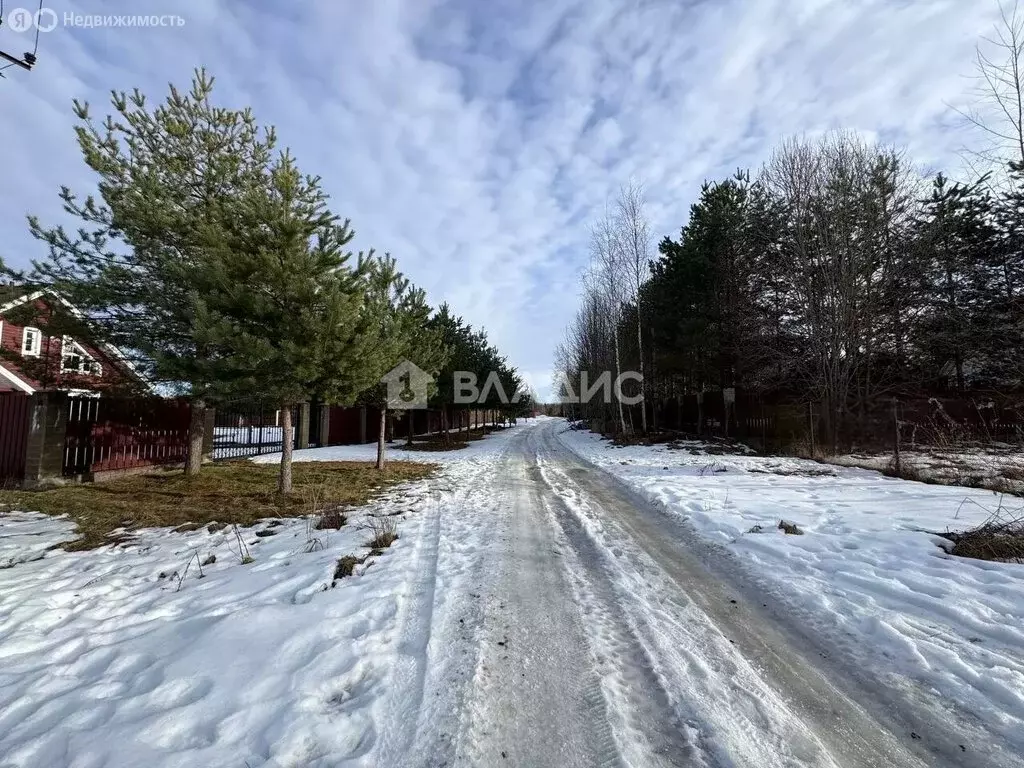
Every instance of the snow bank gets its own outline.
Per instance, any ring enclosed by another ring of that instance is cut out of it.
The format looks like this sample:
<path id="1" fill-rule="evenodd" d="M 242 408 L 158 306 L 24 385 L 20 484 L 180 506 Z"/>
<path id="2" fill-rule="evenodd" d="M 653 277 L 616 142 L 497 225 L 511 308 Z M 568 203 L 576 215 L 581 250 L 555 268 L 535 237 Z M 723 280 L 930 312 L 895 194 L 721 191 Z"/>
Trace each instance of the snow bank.
<path id="1" fill-rule="evenodd" d="M 352 513 L 349 524 L 338 531 L 309 531 L 305 519 L 270 521 L 239 532 L 254 562 L 243 566 L 233 529 L 179 533 L 161 529 L 142 530 L 127 544 L 71 553 L 51 547 L 73 537 L 73 526 L 65 520 L 18 512 L 0 514 L 0 768 L 105 768 L 229 766 L 240 768 L 379 766 L 384 743 L 402 744 L 416 724 L 394 714 L 405 706 L 415 677 L 408 670 L 423 669 L 428 649 L 433 571 L 440 519 L 455 518 L 468 525 L 463 487 L 479 487 L 512 434 L 510 429 L 451 454 L 407 454 L 419 460 L 447 462 L 435 478 L 394 489 L 375 503 Z M 336 561 L 345 554 L 367 554 L 362 523 L 368 514 L 396 516 L 400 537 L 388 551 L 358 567 L 354 576 L 332 584 Z M 296 453 L 299 460 L 367 459 L 374 445 Z"/>
<path id="2" fill-rule="evenodd" d="M 943 484 L 984 488 L 1018 494 L 1024 493 L 1024 456 L 1018 447 L 1002 444 L 994 444 L 990 446 L 955 450 L 910 448 L 901 451 L 901 461 L 904 477 Z M 847 454 L 828 458 L 829 462 L 837 465 L 885 471 L 891 466 L 892 452 Z"/>
<path id="3" fill-rule="evenodd" d="M 951 557 L 939 545 L 943 540 L 926 532 L 979 525 L 998 506 L 999 498 L 991 492 L 902 481 L 864 470 L 825 466 L 813 462 L 781 458 L 705 455 L 696 443 L 674 450 L 661 446 L 616 447 L 592 433 L 565 430 L 559 436 L 576 453 L 612 473 L 671 514 L 688 518 L 699 532 L 732 550 L 757 578 L 807 626 L 853 664 L 888 667 L 915 680 L 949 704 L 974 715 L 1024 750 L 1024 566 Z M 787 535 L 777 527 L 781 520 L 796 524 L 804 535 Z"/>

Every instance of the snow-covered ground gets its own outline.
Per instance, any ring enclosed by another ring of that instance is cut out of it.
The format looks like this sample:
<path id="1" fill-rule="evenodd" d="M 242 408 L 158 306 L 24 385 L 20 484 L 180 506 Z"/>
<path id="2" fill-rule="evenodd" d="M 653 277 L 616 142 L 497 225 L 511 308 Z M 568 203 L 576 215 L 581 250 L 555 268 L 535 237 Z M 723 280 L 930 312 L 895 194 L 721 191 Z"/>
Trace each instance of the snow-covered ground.
<path id="1" fill-rule="evenodd" d="M 412 683 L 424 663 L 436 579 L 455 580 L 458 574 L 435 573 L 440 525 L 472 526 L 474 501 L 463 492 L 491 474 L 514 430 L 507 430 L 451 454 L 392 452 L 390 457 L 445 463 L 435 478 L 391 490 L 385 497 L 355 513 L 339 531 L 309 531 L 305 520 L 293 519 L 240 530 L 253 562 L 243 566 L 234 530 L 179 532 L 144 529 L 128 544 L 75 553 L 49 549 L 74 535 L 69 522 L 26 512 L 0 513 L 0 768 L 198 767 L 277 768 L 388 764 L 379 757 L 403 742 L 413 724 L 400 716 Z M 400 539 L 387 551 L 358 567 L 356 575 L 331 586 L 336 562 L 344 554 L 366 555 L 364 522 L 370 515 L 396 515 Z M 296 459 L 371 458 L 375 445 L 296 452 Z M 451 534 L 455 546 L 467 537 Z M 443 561 L 458 566 L 457 556 Z"/>
<path id="2" fill-rule="evenodd" d="M 976 718 L 1024 752 L 1024 565 L 953 558 L 940 547 L 944 540 L 927 532 L 962 529 L 982 523 L 1001 502 L 993 492 L 896 480 L 867 470 L 828 466 L 808 461 L 768 457 L 703 455 L 700 444 L 684 444 L 679 450 L 660 446 L 617 447 L 589 432 L 566 430 L 559 434 L 563 442 L 582 457 L 613 474 L 674 517 L 688 519 L 701 534 L 733 551 L 753 576 L 789 607 L 789 612 L 851 664 L 902 673 L 969 718 Z M 777 527 L 782 520 L 796 524 L 804 535 L 788 535 Z M 1008 496 L 1003 505 L 1023 502 Z"/>
<path id="3" fill-rule="evenodd" d="M 389 451 L 389 458 L 440 462 L 436 476 L 398 489 L 357 511 L 340 531 L 311 532 L 304 520 L 267 521 L 241 533 L 254 562 L 243 566 L 234 530 L 142 531 L 129 543 L 73 554 L 50 548 L 73 534 L 67 521 L 21 512 L 0 515 L 0 768 L 220 767 L 263 768 L 454 765 L 559 768 L 596 765 L 745 767 L 1014 766 L 1024 744 L 1024 567 L 949 558 L 925 530 L 968 526 L 982 521 L 993 494 L 892 480 L 871 472 L 782 459 L 702 455 L 699 448 L 617 448 L 554 419 L 538 419 L 448 453 Z M 366 554 L 367 518 L 393 514 L 400 533 L 395 545 L 331 587 L 338 557 Z M 373 459 L 375 445 L 297 451 L 299 460 Z M 804 535 L 786 535 L 776 527 L 780 519 L 800 525 Z M 654 502 L 641 502 L 612 476 Z"/>
<path id="4" fill-rule="evenodd" d="M 483 440 L 470 441 L 465 448 L 443 451 L 404 450 L 404 440 L 399 439 L 387 444 L 385 456 L 386 461 L 403 461 L 445 464 L 457 461 L 470 461 L 482 456 L 493 456 L 495 435 L 500 436 L 504 430 L 499 430 Z M 375 461 L 377 454 L 377 443 L 344 445 L 294 451 L 294 461 Z M 252 461 L 259 463 L 276 463 L 280 461 L 280 453 L 272 453 L 252 457 Z"/>

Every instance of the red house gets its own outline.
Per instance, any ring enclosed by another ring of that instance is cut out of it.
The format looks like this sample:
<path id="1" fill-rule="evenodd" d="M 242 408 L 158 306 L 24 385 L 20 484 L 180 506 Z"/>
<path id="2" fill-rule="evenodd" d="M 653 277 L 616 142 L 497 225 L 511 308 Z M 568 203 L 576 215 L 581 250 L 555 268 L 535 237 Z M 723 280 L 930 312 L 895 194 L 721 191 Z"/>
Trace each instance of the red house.
<path id="1" fill-rule="evenodd" d="M 97 393 L 128 388 L 148 388 L 139 374 L 121 352 L 111 345 L 94 346 L 67 335 L 46 335 L 48 320 L 57 308 L 75 315 L 81 315 L 69 302 L 52 292 L 13 285 L 0 285 L 0 392 L 13 391 L 31 394 L 40 391 L 66 391 L 76 393 Z"/>

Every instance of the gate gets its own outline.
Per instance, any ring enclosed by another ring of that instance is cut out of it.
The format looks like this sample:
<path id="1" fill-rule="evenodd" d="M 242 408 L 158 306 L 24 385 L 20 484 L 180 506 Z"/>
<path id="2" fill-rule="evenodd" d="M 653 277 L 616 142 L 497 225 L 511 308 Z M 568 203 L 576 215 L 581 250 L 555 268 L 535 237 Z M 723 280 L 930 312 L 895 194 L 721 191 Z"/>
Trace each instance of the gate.
<path id="1" fill-rule="evenodd" d="M 91 473 L 179 463 L 184 461 L 188 452 L 190 408 L 187 402 L 157 398 L 119 398 L 77 396 L 66 399 L 66 425 L 62 473 L 66 476 L 82 475 Z"/>
<path id="2" fill-rule="evenodd" d="M 25 470 L 30 400 L 28 395 L 18 392 L 0 392 L 0 486 L 10 483 L 18 483 L 23 479 Z"/>
<path id="3" fill-rule="evenodd" d="M 283 444 L 283 429 L 281 425 L 280 410 L 276 405 L 263 400 L 242 400 L 218 404 L 215 411 L 212 458 L 216 460 L 245 457 L 280 452 Z M 292 408 L 293 448 L 297 442 L 298 408 Z"/>

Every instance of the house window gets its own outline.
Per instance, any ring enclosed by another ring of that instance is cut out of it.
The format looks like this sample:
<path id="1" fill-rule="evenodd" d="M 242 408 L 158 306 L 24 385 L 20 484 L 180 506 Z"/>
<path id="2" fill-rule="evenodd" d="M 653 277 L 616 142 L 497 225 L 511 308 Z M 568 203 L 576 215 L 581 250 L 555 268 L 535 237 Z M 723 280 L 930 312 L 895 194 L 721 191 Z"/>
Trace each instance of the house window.
<path id="1" fill-rule="evenodd" d="M 61 372 L 82 375 L 102 375 L 102 366 L 90 356 L 83 347 L 69 337 L 64 337 L 62 344 Z"/>
<path id="2" fill-rule="evenodd" d="M 41 354 L 43 334 L 38 328 L 26 327 L 23 331 L 23 337 L 22 354 L 25 356 L 38 356 Z"/>

